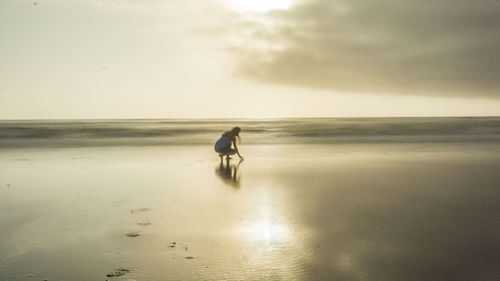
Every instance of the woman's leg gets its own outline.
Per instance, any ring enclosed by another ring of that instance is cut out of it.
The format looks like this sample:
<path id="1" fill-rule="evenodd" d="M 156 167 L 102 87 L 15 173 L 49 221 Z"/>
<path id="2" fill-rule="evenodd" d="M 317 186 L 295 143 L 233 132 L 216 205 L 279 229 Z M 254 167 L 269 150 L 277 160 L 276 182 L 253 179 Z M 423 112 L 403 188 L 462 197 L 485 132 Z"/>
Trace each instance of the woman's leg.
<path id="1" fill-rule="evenodd" d="M 226 160 L 228 161 L 233 158 L 230 157 L 230 155 L 233 155 L 237 152 L 233 149 L 229 149 L 231 150 L 226 154 L 227 159 Z"/>
<path id="2" fill-rule="evenodd" d="M 220 159 L 221 157 L 221 163 L 222 161 L 224 156 L 226 156 L 226 160 L 229 161 L 230 158 L 231 160 L 230 155 L 232 155 L 236 153 L 236 151 L 235 150 L 229 147 L 226 148 L 222 149 L 221 148 L 219 155 Z"/>

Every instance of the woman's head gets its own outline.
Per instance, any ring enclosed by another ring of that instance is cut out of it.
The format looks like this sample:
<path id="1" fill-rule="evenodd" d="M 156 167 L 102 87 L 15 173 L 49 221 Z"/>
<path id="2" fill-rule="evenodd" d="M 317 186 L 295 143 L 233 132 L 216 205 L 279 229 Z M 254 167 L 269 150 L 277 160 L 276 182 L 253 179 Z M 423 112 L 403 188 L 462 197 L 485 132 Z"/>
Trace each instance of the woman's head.
<path id="1" fill-rule="evenodd" d="M 238 139 L 238 144 L 241 140 L 239 134 L 241 130 L 241 128 L 239 127 L 235 127 L 228 131 L 224 132 L 223 135 L 224 136 L 230 137 L 233 138 L 233 137 Z"/>
<path id="2" fill-rule="evenodd" d="M 239 136 L 239 131 L 240 133 L 241 129 L 240 127 L 235 127 L 233 128 L 232 128 L 230 132 L 231 132 L 231 134 L 235 136 Z"/>

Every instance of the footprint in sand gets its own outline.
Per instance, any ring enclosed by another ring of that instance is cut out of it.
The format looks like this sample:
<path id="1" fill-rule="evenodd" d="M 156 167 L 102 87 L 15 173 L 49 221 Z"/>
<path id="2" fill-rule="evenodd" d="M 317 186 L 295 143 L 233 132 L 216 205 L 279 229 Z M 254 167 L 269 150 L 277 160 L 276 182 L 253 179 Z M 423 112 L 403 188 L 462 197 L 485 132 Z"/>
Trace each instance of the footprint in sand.
<path id="1" fill-rule="evenodd" d="M 148 208 L 141 208 L 137 209 L 134 209 L 130 211 L 131 214 L 143 212 L 149 211 L 152 209 Z"/>
<path id="2" fill-rule="evenodd" d="M 152 224 L 151 222 L 147 221 L 141 221 L 143 222 L 138 222 L 137 225 L 142 226 L 151 226 Z"/>
<path id="3" fill-rule="evenodd" d="M 126 269 L 118 269 L 113 272 L 107 274 L 106 276 L 109 277 L 119 277 L 124 275 L 130 272 L 130 270 Z"/>
<path id="4" fill-rule="evenodd" d="M 188 251 L 188 246 L 183 245 L 174 241 L 175 242 L 173 242 L 168 246 L 172 248 L 178 247 L 176 246 L 179 245 L 186 251 Z"/>

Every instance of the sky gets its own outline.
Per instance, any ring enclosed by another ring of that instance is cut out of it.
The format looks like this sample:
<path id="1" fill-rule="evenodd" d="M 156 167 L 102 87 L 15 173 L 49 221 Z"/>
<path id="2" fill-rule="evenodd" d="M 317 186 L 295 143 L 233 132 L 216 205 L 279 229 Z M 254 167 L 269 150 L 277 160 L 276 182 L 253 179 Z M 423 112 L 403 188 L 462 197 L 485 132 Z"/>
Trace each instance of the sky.
<path id="1" fill-rule="evenodd" d="M 471 1 L 465 0 L 208 0 L 0 0 L 0 119 L 159 118 L 248 118 L 394 116 L 500 116 L 500 4 L 498 0 Z"/>

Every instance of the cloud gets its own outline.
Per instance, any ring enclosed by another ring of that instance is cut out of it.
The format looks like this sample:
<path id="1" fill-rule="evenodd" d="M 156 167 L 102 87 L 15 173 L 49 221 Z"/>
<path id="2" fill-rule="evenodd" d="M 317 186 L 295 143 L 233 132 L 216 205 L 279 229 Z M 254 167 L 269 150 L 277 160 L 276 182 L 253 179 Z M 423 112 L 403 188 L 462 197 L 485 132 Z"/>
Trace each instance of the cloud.
<path id="1" fill-rule="evenodd" d="M 238 58 L 238 73 L 244 76 L 271 83 L 302 87 L 354 92 L 384 93 L 424 95 L 474 96 L 500 98 L 500 18 L 500 3 L 496 0 L 475 1 L 463 0 L 430 0 L 424 1 L 402 0 L 339 0 L 335 1 L 321 0 L 308 0 L 287 10 L 272 12 L 241 21 L 233 27 L 234 36 L 241 42 L 232 47 Z"/>

